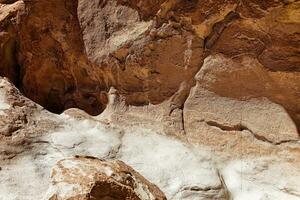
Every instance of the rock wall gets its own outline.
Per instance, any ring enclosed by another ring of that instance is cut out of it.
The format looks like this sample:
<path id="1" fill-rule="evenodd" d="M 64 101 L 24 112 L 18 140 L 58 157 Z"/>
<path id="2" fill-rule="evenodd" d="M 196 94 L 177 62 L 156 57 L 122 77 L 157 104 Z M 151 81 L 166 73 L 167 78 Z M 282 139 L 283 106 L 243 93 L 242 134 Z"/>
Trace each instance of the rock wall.
<path id="1" fill-rule="evenodd" d="M 0 191 L 9 199 L 20 198 L 29 187 L 18 183 L 19 165 L 30 167 L 33 159 L 39 169 L 46 167 L 45 172 L 30 172 L 37 177 L 29 193 L 40 199 L 39 190 L 47 191 L 49 184 L 43 183 L 51 165 L 68 156 L 73 156 L 78 152 L 85 155 L 115 159 L 121 158 L 141 171 L 163 189 L 169 199 L 241 199 L 245 193 L 229 178 L 233 175 L 238 177 L 244 173 L 236 169 L 248 164 L 241 157 L 260 163 L 247 170 L 248 189 L 260 192 L 262 199 L 264 193 L 250 183 L 253 177 L 264 180 L 257 184 L 271 189 L 265 194 L 272 199 L 299 198 L 298 190 L 289 185 L 276 185 L 271 179 L 278 166 L 274 163 L 283 162 L 286 169 L 290 170 L 287 176 L 281 171 L 277 177 L 280 181 L 286 177 L 293 181 L 299 176 L 299 172 L 292 167 L 299 166 L 300 89 L 300 1 L 290 0 L 140 0 L 31 0 L 0 0 L 0 75 L 8 78 L 20 91 L 1 78 L 0 87 L 0 162 L 7 166 L 0 182 L 8 182 Z M 136 140 L 140 135 L 123 134 L 110 127 L 112 137 L 102 135 L 98 129 L 106 124 L 113 124 L 128 132 L 140 131 L 151 134 L 150 140 L 146 134 Z M 108 189 L 127 188 L 125 193 L 135 199 L 139 199 L 133 193 L 134 187 L 125 187 L 122 182 L 115 182 Z M 204 155 L 202 151 L 194 150 L 194 145 L 211 149 L 216 159 Z M 228 159 L 243 161 L 239 164 L 234 163 L 223 171 L 221 162 Z M 53 183 L 54 192 L 52 199 L 59 199 L 60 188 Z M 271 168 L 264 172 L 267 161 L 263 161 L 262 155 L 271 160 Z M 69 126 L 62 134 L 52 132 L 62 126 Z M 74 122 L 64 113 L 70 113 L 80 120 Z M 73 110 L 68 108 L 80 108 L 94 117 Z M 148 167 L 155 166 L 159 162 L 165 163 L 155 171 Z M 185 168 L 179 181 L 176 177 L 181 168 Z M 207 160 L 219 163 L 217 168 L 210 163 L 206 165 Z M 167 136 L 166 141 L 162 136 L 156 137 L 156 132 Z M 154 146 L 160 149 L 149 156 L 149 152 L 155 151 Z M 171 158 L 179 156 L 180 162 Z M 169 163 L 176 165 L 175 170 Z M 89 123 L 98 124 L 89 127 Z M 191 176 L 199 177 L 195 181 Z M 23 94 L 34 102 L 26 99 Z M 52 112 L 48 113 L 42 107 Z M 22 178 L 28 178 L 25 173 Z"/>
<path id="2" fill-rule="evenodd" d="M 299 200 L 300 156 L 300 141 L 295 139 L 295 127 L 287 114 L 282 107 L 265 99 L 253 99 L 249 101 L 239 101 L 225 97 L 220 97 L 215 94 L 195 87 L 185 104 L 184 117 L 186 135 L 174 135 L 178 132 L 166 131 L 164 124 L 163 110 L 168 104 L 139 107 L 122 105 L 114 90 L 110 90 L 110 103 L 100 116 L 91 116 L 79 109 L 69 109 L 60 115 L 49 112 L 25 97 L 6 79 L 0 77 L 0 200 L 24 200 L 41 199 L 45 200 L 80 199 L 138 199 L 147 200 L 151 199 L 196 200 L 217 199 L 215 200 L 264 199 L 280 200 L 284 199 Z M 194 110 L 193 98 L 202 99 Z"/>
<path id="3" fill-rule="evenodd" d="M 94 115 L 101 113 L 107 105 L 107 93 L 111 87 L 116 88 L 120 94 L 126 97 L 127 104 L 134 105 L 157 104 L 167 100 L 179 90 L 181 83 L 185 87 L 183 96 L 187 96 L 191 87 L 195 84 L 194 76 L 202 67 L 204 59 L 221 55 L 224 60 L 233 62 L 214 72 L 215 62 L 210 63 L 213 69 L 206 73 L 214 73 L 216 81 L 206 81 L 205 87 L 216 94 L 237 99 L 264 97 L 283 106 L 299 126 L 299 89 L 299 1 L 209 1 L 166 0 L 128 1 L 83 0 L 68 2 L 70 1 L 3 1 L 1 5 L 1 74 L 8 77 L 19 86 L 25 95 L 52 111 L 58 113 L 70 107 L 78 107 Z M 179 107 L 183 106 L 185 98 L 173 103 Z M 236 67 L 241 65 L 246 67 Z"/>

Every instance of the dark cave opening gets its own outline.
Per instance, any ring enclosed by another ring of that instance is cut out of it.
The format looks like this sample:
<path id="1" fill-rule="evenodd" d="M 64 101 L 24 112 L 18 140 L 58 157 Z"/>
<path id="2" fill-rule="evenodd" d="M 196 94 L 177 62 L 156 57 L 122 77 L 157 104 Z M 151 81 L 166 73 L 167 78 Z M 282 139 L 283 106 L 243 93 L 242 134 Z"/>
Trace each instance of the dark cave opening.
<path id="1" fill-rule="evenodd" d="M 0 52 L 0 59 L 1 57 L 0 64 L 0 75 L 6 77 L 18 88 L 20 87 L 20 75 L 21 69 L 19 64 L 17 60 L 17 50 L 18 46 L 17 42 L 15 38 L 10 38 L 4 43 Z"/>

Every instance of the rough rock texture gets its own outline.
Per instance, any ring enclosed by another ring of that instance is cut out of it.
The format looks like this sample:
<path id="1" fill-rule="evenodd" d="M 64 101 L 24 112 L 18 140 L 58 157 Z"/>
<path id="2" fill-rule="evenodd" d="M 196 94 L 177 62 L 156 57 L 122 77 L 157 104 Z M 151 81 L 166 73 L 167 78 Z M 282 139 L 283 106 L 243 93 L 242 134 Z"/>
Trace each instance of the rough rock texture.
<path id="1" fill-rule="evenodd" d="M 21 66 L 21 88 L 26 95 L 35 101 L 55 112 L 60 112 L 65 108 L 77 106 L 93 114 L 101 112 L 104 108 L 106 96 L 101 93 L 105 88 L 105 84 L 99 82 L 96 74 L 91 72 L 92 66 L 85 56 L 80 27 L 76 13 L 77 9 L 77 1 L 63 1 L 58 0 L 54 1 L 25 1 L 26 13 L 20 16 L 22 22 L 19 25 L 20 38 L 19 51 L 19 61 Z"/>
<path id="2" fill-rule="evenodd" d="M 273 199 L 299 199 L 299 169 L 300 91 L 300 0 L 207 0 L 41 0 L 37 1 L 21 0 L 0 0 L 0 75 L 8 78 L 11 83 L 1 77 L 0 88 L 0 184 L 0 200 L 25 199 L 43 199 L 51 184 L 49 179 L 50 169 L 60 160 L 77 155 L 92 156 L 103 159 L 118 159 L 128 164 L 161 189 L 168 199 Z M 22 173 L 24 167 L 29 169 L 27 174 Z M 272 180 L 272 174 L 277 174 L 276 181 Z M 34 180 L 28 185 L 25 180 Z"/>
<path id="3" fill-rule="evenodd" d="M 18 85 L 20 76 L 20 67 L 18 63 L 17 56 L 17 50 L 16 52 L 18 41 L 17 29 L 16 25 L 18 22 L 17 16 L 18 12 L 22 12 L 24 9 L 24 3 L 21 1 L 17 1 L 12 4 L 1 4 L 7 2 L 3 0 L 0 4 L 0 61 L 0 69 L 1 67 L 0 75 L 9 77 L 14 83 Z"/>
<path id="4" fill-rule="evenodd" d="M 200 127 L 204 124 L 217 127 L 223 130 L 234 131 L 241 131 L 245 130 L 250 132 L 256 137 L 265 141 L 275 143 L 275 144 L 286 141 L 297 140 L 299 137 L 296 127 L 289 115 L 281 106 L 270 101 L 265 97 L 272 96 L 268 99 L 284 94 L 286 91 L 279 86 L 280 82 L 275 80 L 261 67 L 259 63 L 251 65 L 255 60 L 245 56 L 241 62 L 234 62 L 230 59 L 227 59 L 220 55 L 217 55 L 206 58 L 202 67 L 195 77 L 197 84 L 191 91 L 189 96 L 184 105 L 184 120 L 187 133 L 198 131 Z M 231 73 L 232 77 L 222 76 L 227 72 Z M 237 100 L 241 95 L 242 101 Z M 235 99 L 229 98 L 233 96 L 237 97 Z M 230 96 L 226 95 L 230 90 Z M 258 95 L 259 91 L 263 95 Z M 252 90 L 256 93 L 251 94 Z M 273 116 L 270 122 L 270 116 Z"/>
<path id="5" fill-rule="evenodd" d="M 1 5 L 2 32 L 1 37 L 1 73 L 16 83 L 27 96 L 54 112 L 62 112 L 65 108 L 78 107 L 95 116 L 104 110 L 107 103 L 107 93 L 112 85 L 121 94 L 126 97 L 126 103 L 132 105 L 157 104 L 166 100 L 177 92 L 184 93 L 179 102 L 171 102 L 181 109 L 188 93 L 195 82 L 193 78 L 201 67 L 205 58 L 213 59 L 217 55 L 223 56 L 219 62 L 224 64 L 223 70 L 211 71 L 218 81 L 205 81 L 209 90 L 223 96 L 239 99 L 259 97 L 266 97 L 270 100 L 283 106 L 299 127 L 299 75 L 299 5 L 299 1 L 220 1 L 152 0 L 145 1 L 99 0 L 88 1 L 82 0 L 72 2 L 54 0 L 50 1 L 4 1 Z M 183 91 L 179 91 L 183 83 L 186 87 Z"/>
<path id="6" fill-rule="evenodd" d="M 101 160 L 91 157 L 77 157 L 75 158 L 60 160 L 52 170 L 51 176 L 53 185 L 50 191 L 54 193 L 49 199 L 54 200 L 76 199 L 87 200 L 96 199 L 94 200 L 110 199 L 123 200 L 127 199 L 138 200 L 162 200 L 166 199 L 162 192 L 154 185 L 150 183 L 139 174 L 129 167 L 124 163 L 120 161 L 107 161 Z"/>
<path id="7" fill-rule="evenodd" d="M 103 114 L 93 117 L 77 109 L 70 109 L 59 115 L 50 113 L 21 95 L 16 88 L 5 79 L 1 79 L 0 92 L 0 117 L 1 127 L 18 125 L 18 129 L 10 129 L 9 135 L 1 130 L 0 153 L 0 200 L 6 200 L 55 199 L 67 199 L 73 197 L 79 199 L 88 199 L 84 194 L 94 195 L 93 185 L 88 184 L 103 180 L 103 167 L 108 166 L 117 175 L 121 175 L 120 171 L 130 171 L 132 176 L 148 186 L 150 192 L 159 199 L 164 197 L 158 189 L 121 162 L 115 160 L 120 160 L 132 167 L 151 182 L 159 187 L 168 199 L 178 200 L 233 199 L 243 200 L 248 199 L 299 199 L 299 148 L 299 141 L 287 141 L 277 145 L 259 140 L 247 131 L 222 130 L 213 127 L 205 130 L 205 134 L 201 133 L 202 140 L 199 140 L 199 132 L 194 139 L 192 134 L 188 135 L 188 142 L 185 137 L 177 138 L 161 135 L 167 132 L 161 120 L 165 117 L 162 111 L 168 104 L 145 107 L 127 107 L 119 96 L 111 90 L 110 103 Z M 132 190 L 128 188 L 123 194 L 131 194 Z M 270 108 L 279 109 L 278 106 L 270 104 Z M 124 186 L 122 181 L 118 183 L 116 187 Z M 111 181 L 115 180 L 121 181 L 112 175 Z M 111 191 L 110 195 L 117 194 Z M 108 159 L 112 161 L 102 161 Z"/>
<path id="8" fill-rule="evenodd" d="M 166 134 L 177 129 L 166 129 L 165 124 L 160 122 L 166 117 L 163 110 L 169 107 L 169 103 L 144 107 L 127 106 L 115 90 L 111 89 L 109 98 L 110 102 L 103 114 L 93 117 L 77 109 L 70 109 L 59 115 L 50 113 L 23 96 L 14 86 L 5 79 L 1 78 L 0 87 L 0 118 L 1 126 L 5 131 L 1 130 L 0 149 L 0 200 L 59 199 L 89 199 L 86 195 L 103 194 L 111 191 L 109 195 L 115 195 L 114 184 L 118 187 L 123 187 L 126 183 L 116 177 L 124 177 L 122 171 L 129 171 L 136 182 L 121 194 L 133 194 L 132 190 L 136 191 L 140 183 L 145 186 L 138 192 L 148 191 L 159 199 L 163 199 L 165 194 L 167 199 L 179 200 L 238 199 L 246 200 L 261 199 L 299 199 L 299 178 L 300 148 L 299 141 L 287 141 L 276 144 L 256 138 L 249 130 L 232 130 L 223 125 L 219 128 L 214 125 L 195 127 L 199 131 L 191 132 L 189 128 L 185 137 L 173 133 L 174 137 Z M 270 121 L 282 119 L 288 124 L 293 123 L 280 106 L 264 100 L 271 112 L 280 110 L 280 115 L 269 115 Z M 112 187 L 104 190 L 94 185 L 97 181 L 108 180 L 113 182 Z M 269 130 L 268 126 L 264 127 L 250 117 L 245 123 L 257 123 L 257 127 L 265 131 Z M 141 177 L 138 173 L 160 188 L 164 195 L 157 188 Z M 111 170 L 116 176 L 103 176 Z M 283 127 L 274 127 L 275 132 L 291 126 Z M 195 116 L 215 117 L 218 115 L 206 116 L 201 113 Z M 252 106 L 254 101 L 245 102 L 248 106 Z M 5 124 L 12 128 L 7 131 Z M 104 170 L 105 166 L 109 166 L 110 170 Z M 126 166 L 122 162 L 127 163 L 130 167 Z M 138 172 L 133 172 L 132 167 Z M 225 118 L 221 112 L 220 116 Z"/>

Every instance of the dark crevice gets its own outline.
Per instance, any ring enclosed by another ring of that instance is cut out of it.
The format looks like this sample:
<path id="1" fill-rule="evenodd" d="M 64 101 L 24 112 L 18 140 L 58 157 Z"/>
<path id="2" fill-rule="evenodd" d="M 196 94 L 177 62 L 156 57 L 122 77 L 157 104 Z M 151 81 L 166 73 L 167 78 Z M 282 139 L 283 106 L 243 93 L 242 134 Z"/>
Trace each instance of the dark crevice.
<path id="1" fill-rule="evenodd" d="M 185 125 L 184 112 L 184 103 L 183 106 L 181 113 L 181 119 L 182 127 L 184 134 L 186 134 Z"/>
<path id="2" fill-rule="evenodd" d="M 214 187 L 208 187 L 202 188 L 198 186 L 190 186 L 192 187 L 187 187 L 183 188 L 183 191 L 186 190 L 199 192 L 198 191 L 200 192 L 201 190 L 201 192 L 204 191 L 216 190 L 220 190 L 221 188 L 220 186 Z"/>
<path id="3" fill-rule="evenodd" d="M 184 134 L 186 134 L 185 125 L 184 111 L 184 107 L 185 103 L 189 96 L 192 88 L 196 85 L 196 83 L 195 79 L 193 79 L 188 82 L 182 82 L 178 90 L 170 99 L 169 111 L 169 115 L 170 117 L 174 110 L 179 109 L 180 109 L 181 113 L 181 123 L 182 129 Z M 200 66 L 199 68 L 196 73 L 200 70 Z"/>
<path id="4" fill-rule="evenodd" d="M 262 141 L 262 142 L 266 142 L 270 144 L 276 145 L 280 145 L 285 143 L 296 142 L 299 140 L 283 140 L 279 142 L 275 142 L 270 140 L 265 137 L 254 132 L 252 130 L 245 126 L 241 124 L 232 125 L 228 125 L 222 124 L 218 122 L 214 121 L 205 121 L 205 122 L 207 125 L 215 127 L 223 131 L 247 131 L 251 133 L 256 139 Z"/>
<path id="5" fill-rule="evenodd" d="M 213 46 L 216 42 L 222 33 L 225 29 L 232 21 L 240 18 L 240 17 L 239 13 L 235 12 L 236 11 L 232 11 L 228 13 L 222 21 L 218 22 L 217 23 L 213 25 L 212 31 L 209 35 L 209 36 L 205 38 L 204 43 L 205 49 L 209 49 L 213 47 Z"/>
<path id="6" fill-rule="evenodd" d="M 239 124 L 235 125 L 229 125 L 221 124 L 217 122 L 213 121 L 206 121 L 206 122 L 209 126 L 213 126 L 218 128 L 224 131 L 237 131 L 250 130 L 246 128 Z"/>
<path id="7" fill-rule="evenodd" d="M 232 197 L 229 190 L 228 189 L 223 177 L 219 171 L 220 170 L 217 170 L 217 174 L 219 178 L 220 182 L 220 185 L 214 186 L 201 187 L 199 186 L 191 186 L 183 187 L 183 188 L 179 190 L 179 192 L 188 191 L 194 192 L 205 193 L 207 192 L 211 194 L 209 198 L 214 199 L 214 197 L 219 196 L 217 197 L 225 200 L 229 200 L 233 198 Z"/>
<path id="8" fill-rule="evenodd" d="M 75 71 L 81 66 L 72 66 L 76 63 L 67 59 L 68 56 L 72 58 L 76 56 L 81 56 L 85 57 L 84 52 L 80 51 L 84 48 L 83 38 L 80 27 L 77 12 L 77 1 L 68 2 L 52 1 L 45 3 L 38 1 L 33 3 L 30 1 L 25 1 L 25 6 L 28 13 L 19 17 L 21 22 L 18 26 L 18 32 L 21 43 L 21 47 L 18 51 L 16 40 L 12 48 L 14 50 L 8 55 L 13 55 L 9 62 L 15 67 L 8 67 L 16 71 L 10 75 L 7 73 L 2 75 L 9 78 L 24 95 L 44 107 L 51 112 L 59 114 L 69 108 L 79 108 L 84 110 L 91 115 L 97 115 L 103 112 L 106 107 L 107 101 L 105 96 L 112 83 L 107 83 L 105 77 L 101 80 L 88 80 L 90 74 L 84 69 L 84 65 L 89 66 L 94 65 L 86 61 L 78 61 L 83 68 L 80 73 Z M 75 51 L 73 57 L 66 55 L 59 41 L 51 34 L 51 30 L 62 31 L 66 31 L 55 26 L 56 16 L 61 16 L 66 18 L 59 18 L 65 20 L 66 24 L 71 24 L 72 30 L 68 30 L 66 40 L 64 45 L 69 45 L 69 53 Z M 131 98 L 127 103 L 131 105 L 140 106 L 148 105 L 151 100 L 140 100 L 138 92 L 144 95 L 149 91 L 145 90 L 139 91 L 139 88 L 131 87 L 131 90 L 125 90 L 130 87 L 123 86 L 118 88 L 124 96 L 133 94 L 139 98 Z M 42 31 L 34 26 L 34 19 L 45 17 L 47 12 L 47 17 L 53 14 L 53 19 L 50 17 Z M 36 72 L 42 68 L 50 71 L 43 63 L 49 61 L 49 66 L 53 66 L 53 72 L 51 71 L 48 77 L 44 74 Z M 183 105 L 189 93 L 186 93 L 184 100 L 180 103 L 180 107 L 183 113 Z M 173 94 L 173 92 L 162 99 L 152 103 L 160 103 Z M 46 12 L 38 12 L 37 8 L 44 6 Z M 58 11 L 63 5 L 66 15 L 62 14 Z M 100 1 L 102 7 L 109 1 Z M 52 10 L 48 9 L 53 5 L 58 9 Z M 37 52 L 35 47 L 41 48 L 42 52 Z M 182 123 L 184 128 L 184 117 L 182 113 Z M 160 74 L 155 69 L 152 74 Z M 138 76 L 136 79 L 142 81 Z M 17 58 L 18 53 L 21 58 Z M 53 84 L 49 84 L 49 82 L 53 81 Z M 154 7 L 158 6 L 155 3 Z M 192 87 L 191 85 L 188 90 Z"/>
<path id="9" fill-rule="evenodd" d="M 84 57 L 82 37 L 77 16 L 77 1 L 52 1 L 48 2 L 38 1 L 37 2 L 25 1 L 25 6 L 30 14 L 22 14 L 18 17 L 21 23 L 17 24 L 18 36 L 21 43 L 19 49 L 17 42 L 11 49 L 9 63 L 13 63 L 14 67 L 7 67 L 10 69 L 15 69 L 13 73 L 6 73 L 2 75 L 8 77 L 23 94 L 49 111 L 54 113 L 59 114 L 70 108 L 79 108 L 84 110 L 91 115 L 99 115 L 106 107 L 105 86 L 101 85 L 95 80 L 89 80 L 90 74 L 83 68 L 91 63 L 80 56 Z M 34 26 L 34 19 L 44 17 L 46 14 L 53 15 L 53 18 L 49 18 L 46 25 L 42 31 Z M 52 29 L 64 32 L 69 27 L 73 28 L 66 33 L 67 37 L 63 42 L 59 40 L 51 33 Z M 66 26 L 54 27 L 58 16 L 66 17 L 57 20 L 65 20 Z M 48 75 L 44 73 L 39 74 L 38 72 L 42 67 L 50 73 Z M 45 6 L 45 12 L 38 12 L 36 8 Z M 0 66 L 9 66 L 1 63 L 3 55 L 0 55 Z M 71 60 L 72 57 L 78 57 L 78 63 Z M 59 9 L 50 10 L 50 6 L 55 6 Z M 67 52 L 62 45 L 66 45 L 70 50 Z M 51 71 L 46 67 L 53 66 Z M 35 49 L 41 49 L 40 53 Z M 48 66 L 44 65 L 46 62 Z"/>
<path id="10" fill-rule="evenodd" d="M 223 176 L 220 172 L 221 171 L 217 170 L 217 174 L 221 183 L 222 187 L 224 191 L 224 197 L 226 200 L 230 200 L 233 199 L 231 194 L 227 186 Z"/>
<path id="11" fill-rule="evenodd" d="M 0 61 L 0 75 L 9 78 L 11 82 L 13 82 L 16 87 L 19 87 L 20 85 L 20 66 L 18 62 L 17 61 L 17 48 L 18 44 L 16 39 L 14 38 L 9 38 L 4 44 L 2 50 L 1 48 L 0 56 L 1 60 Z"/>
<path id="12" fill-rule="evenodd" d="M 17 1 L 19 0 L 0 0 L 0 3 L 7 4 L 12 4 L 16 2 Z"/>

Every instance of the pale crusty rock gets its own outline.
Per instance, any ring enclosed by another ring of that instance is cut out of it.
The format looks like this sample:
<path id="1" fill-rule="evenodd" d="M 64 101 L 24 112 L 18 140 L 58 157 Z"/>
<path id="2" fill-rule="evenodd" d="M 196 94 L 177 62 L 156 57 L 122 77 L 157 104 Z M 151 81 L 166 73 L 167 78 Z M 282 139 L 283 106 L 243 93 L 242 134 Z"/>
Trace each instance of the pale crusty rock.
<path id="1" fill-rule="evenodd" d="M 68 169 L 65 174 L 72 175 L 64 179 L 72 182 L 91 180 L 85 173 L 90 169 L 91 175 L 98 172 L 104 168 L 98 167 L 98 163 L 107 163 L 107 159 L 112 160 L 108 163 L 119 163 L 116 159 L 126 163 L 152 183 L 158 186 L 168 199 L 180 200 L 239 199 L 246 196 L 251 197 L 264 198 L 269 197 L 273 200 L 290 199 L 299 199 L 297 183 L 299 176 L 299 141 L 291 141 L 276 145 L 258 140 L 246 131 L 224 131 L 214 127 L 207 128 L 199 127 L 197 135 L 187 134 L 188 137 L 175 138 L 167 135 L 162 126 L 163 110 L 168 104 L 145 107 L 126 107 L 119 98 L 115 90 L 111 89 L 111 96 L 110 115 L 93 117 L 77 109 L 68 110 L 60 115 L 50 113 L 21 95 L 15 87 L 5 79 L 1 79 L 0 89 L 2 114 L 0 118 L 0 123 L 16 124 L 21 127 L 10 135 L 2 135 L 0 142 L 0 200 L 24 200 L 56 198 L 60 195 L 75 195 L 79 198 L 87 198 L 80 193 L 90 186 L 78 185 L 78 190 L 60 182 L 59 174 L 52 173 L 53 180 L 49 177 L 52 168 L 57 170 L 62 169 L 57 163 L 63 163 L 63 169 Z M 69 165 L 69 161 L 80 165 L 79 169 Z M 28 113 L 24 121 L 24 112 Z M 98 159 L 87 158 L 92 156 Z M 73 157 L 80 154 L 79 158 Z M 117 102 L 121 103 L 120 108 Z"/>
<path id="2" fill-rule="evenodd" d="M 53 167 L 51 175 L 52 181 L 52 185 L 49 190 L 50 194 L 50 200 L 64 200 L 71 199 L 90 200 L 115 199 L 126 200 L 124 199 L 133 200 L 166 200 L 166 198 L 162 192 L 154 185 L 149 182 L 138 173 L 121 161 L 108 161 L 102 160 L 92 157 L 77 157 L 58 161 L 56 165 Z"/>
<path id="3" fill-rule="evenodd" d="M 7 83 L 6 80 L 2 79 L 0 79 L 0 100 L 1 104 L 0 105 L 0 109 L 2 114 L 6 114 L 4 112 L 5 110 L 10 108 L 10 106 L 7 101 L 6 98 L 7 94 L 6 96 L 6 88 L 4 87 L 7 87 Z"/>
<path id="4" fill-rule="evenodd" d="M 107 124 L 98 121 L 94 119 L 87 114 L 79 111 L 70 110 L 61 115 L 53 115 L 26 98 L 21 96 L 21 93 L 6 79 L 0 79 L 0 83 L 1 107 L 0 123 L 2 129 L 7 125 L 17 127 L 7 134 L 1 130 L 0 157 L 0 200 L 12 200 L 49 199 L 46 192 L 51 185 L 49 176 L 50 170 L 56 162 L 67 157 L 75 156 L 76 154 L 102 157 L 100 158 L 109 157 L 120 148 L 120 138 L 122 134 L 118 128 L 106 129 Z M 119 174 L 112 185 L 112 189 L 105 191 L 107 196 L 118 196 L 122 199 L 165 199 L 164 194 L 155 186 L 149 182 L 131 168 L 120 161 L 111 161 L 112 171 Z M 92 169 L 99 169 L 102 161 L 95 159 L 93 168 L 93 161 L 90 161 L 91 165 L 91 174 L 98 172 Z M 95 187 L 91 187 L 92 195 L 96 195 L 98 199 L 102 198 L 97 189 L 102 184 L 98 181 Z M 58 191 L 65 191 L 70 188 L 62 183 Z M 89 158 L 81 158 L 77 160 L 83 160 L 83 167 L 88 164 Z M 83 179 L 75 168 L 74 175 L 78 177 L 78 181 Z M 124 194 L 125 197 L 119 195 L 118 191 L 127 191 L 128 195 Z M 78 199 L 82 199 L 79 191 L 74 190 Z M 59 195 L 55 195 L 51 198 L 56 198 L 61 199 Z M 26 174 L 22 171 L 27 168 Z M 76 123 L 78 127 L 73 127 Z"/>
<path id="5" fill-rule="evenodd" d="M 141 173 L 149 180 L 156 183 L 164 192 L 168 199 L 180 200 L 187 199 L 185 200 L 196 199 L 200 200 L 215 199 L 224 200 L 229 198 L 228 190 L 222 179 L 222 175 L 218 171 L 215 164 L 212 160 L 213 155 L 211 150 L 202 146 L 195 146 L 171 139 L 163 135 L 153 134 L 153 131 L 145 129 L 141 133 L 141 130 L 133 128 L 129 128 L 125 131 L 132 133 L 123 135 L 123 145 L 119 153 L 120 159 L 132 166 Z"/>
<path id="6" fill-rule="evenodd" d="M 299 175 L 300 169 L 295 165 L 293 165 L 289 162 L 283 162 L 275 157 L 262 157 L 259 159 L 252 158 L 246 159 L 230 161 L 226 167 L 222 169 L 222 173 L 225 181 L 230 193 L 232 199 L 239 200 L 267 199 L 265 200 L 279 199 L 296 200 L 300 199 L 300 193 L 297 191 L 300 184 L 299 180 L 300 176 Z M 270 192 L 266 192 L 267 189 Z"/>

